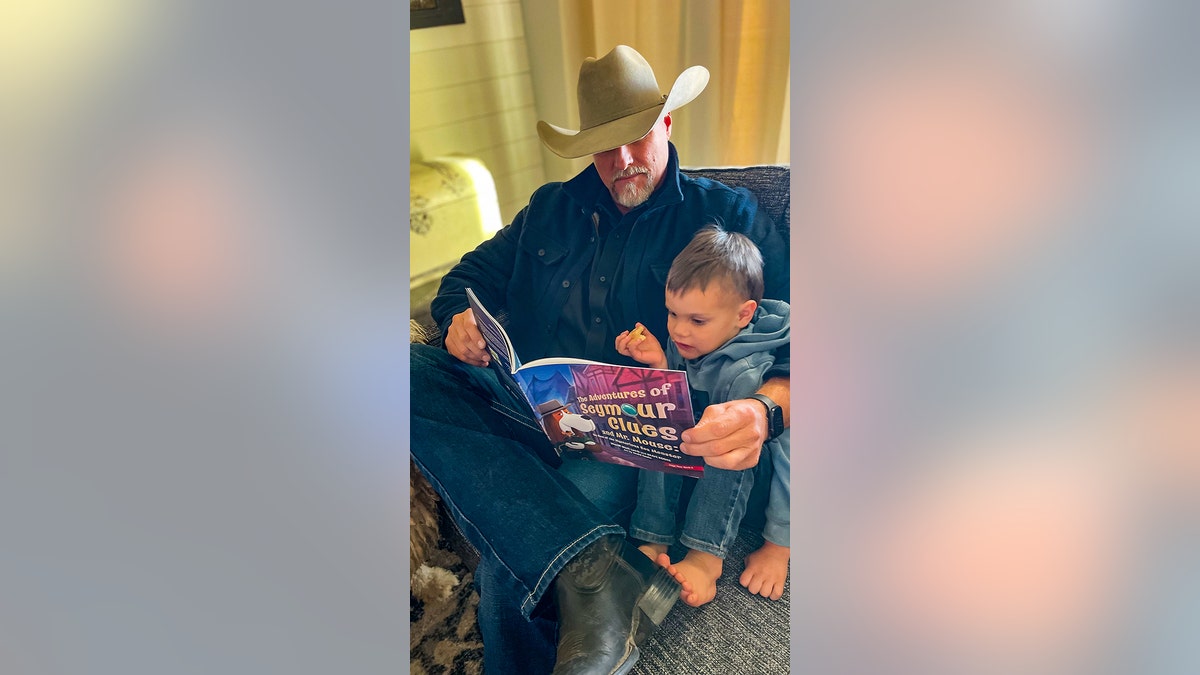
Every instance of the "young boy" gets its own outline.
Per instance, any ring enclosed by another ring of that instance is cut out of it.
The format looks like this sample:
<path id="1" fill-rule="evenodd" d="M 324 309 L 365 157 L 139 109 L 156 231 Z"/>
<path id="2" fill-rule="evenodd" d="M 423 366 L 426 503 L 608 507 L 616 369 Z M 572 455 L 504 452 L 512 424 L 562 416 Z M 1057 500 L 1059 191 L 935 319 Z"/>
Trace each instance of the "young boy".
<path id="1" fill-rule="evenodd" d="M 762 255 L 745 235 L 725 231 L 714 225 L 701 229 L 673 262 L 666 280 L 669 340 L 665 353 L 657 339 L 641 324 L 616 336 L 616 350 L 650 367 L 686 369 L 697 415 L 706 405 L 744 398 L 756 392 L 774 361 L 773 352 L 790 341 L 788 303 L 763 299 Z M 713 600 L 726 553 L 738 533 L 756 470 L 733 471 L 706 467 L 688 503 L 685 523 L 678 540 L 689 549 L 684 559 L 673 565 L 666 552 L 676 538 L 676 511 L 683 480 L 681 476 L 643 470 L 639 477 L 638 498 L 629 535 L 646 542 L 638 548 L 671 572 L 682 585 L 681 599 L 695 607 Z M 740 582 L 752 592 L 777 600 L 782 595 L 790 554 L 789 521 L 789 446 L 786 432 L 763 446 L 764 459 L 769 456 L 774 472 L 769 497 L 763 547 L 748 556 Z"/>

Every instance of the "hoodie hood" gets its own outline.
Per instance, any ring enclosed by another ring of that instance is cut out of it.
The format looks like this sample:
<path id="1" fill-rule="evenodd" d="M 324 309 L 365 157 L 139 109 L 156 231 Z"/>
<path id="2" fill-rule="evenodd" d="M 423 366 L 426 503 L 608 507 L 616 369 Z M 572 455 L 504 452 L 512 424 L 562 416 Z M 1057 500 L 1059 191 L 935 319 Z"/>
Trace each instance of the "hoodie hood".
<path id="1" fill-rule="evenodd" d="M 721 355 L 731 360 L 740 360 L 753 353 L 764 351 L 772 351 L 790 342 L 790 307 L 787 303 L 777 300 L 763 299 L 757 308 L 751 322 L 727 343 L 710 354 L 695 360 L 699 362 L 705 361 L 710 356 Z"/>
<path id="2" fill-rule="evenodd" d="M 668 362 L 674 366 L 681 364 L 687 372 L 691 388 L 707 392 L 711 402 L 718 403 L 747 396 L 757 390 L 765 373 L 774 363 L 774 352 L 790 343 L 790 306 L 785 302 L 765 298 L 759 305 L 750 323 L 720 348 L 698 359 L 685 362 L 671 342 L 668 347 Z"/>

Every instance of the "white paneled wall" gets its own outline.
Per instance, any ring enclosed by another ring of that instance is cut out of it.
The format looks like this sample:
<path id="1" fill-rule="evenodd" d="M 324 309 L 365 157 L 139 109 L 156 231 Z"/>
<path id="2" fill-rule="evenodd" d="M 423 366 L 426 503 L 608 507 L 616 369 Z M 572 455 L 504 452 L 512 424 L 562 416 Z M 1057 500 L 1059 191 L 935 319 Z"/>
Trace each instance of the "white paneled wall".
<path id="1" fill-rule="evenodd" d="M 410 30 L 410 97 L 411 119 L 410 138 L 415 152 L 427 158 L 454 153 L 472 156 L 481 159 L 495 179 L 502 217 L 506 223 L 526 204 L 531 193 L 546 181 L 540 142 L 536 134 L 536 117 L 520 2 L 499 0 L 463 0 L 465 24 Z"/>

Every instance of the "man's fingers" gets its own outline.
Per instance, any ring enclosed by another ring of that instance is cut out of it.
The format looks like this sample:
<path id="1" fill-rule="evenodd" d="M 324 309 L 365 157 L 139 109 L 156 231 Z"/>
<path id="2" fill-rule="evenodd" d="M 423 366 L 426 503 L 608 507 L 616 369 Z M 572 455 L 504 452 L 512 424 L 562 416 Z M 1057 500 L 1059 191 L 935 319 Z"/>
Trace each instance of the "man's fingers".
<path id="1" fill-rule="evenodd" d="M 476 358 L 481 358 L 487 355 L 486 347 L 486 343 L 474 340 L 469 336 L 459 336 L 457 341 L 461 349 L 466 353 Z"/>
<path id="2" fill-rule="evenodd" d="M 714 456 L 705 457 L 706 464 L 715 468 L 730 470 L 743 470 L 751 468 L 758 464 L 760 453 L 757 449 L 742 448 L 726 454 Z"/>
<path id="3" fill-rule="evenodd" d="M 751 443 L 738 443 L 727 438 L 701 443 L 683 443 L 680 447 L 685 454 L 702 457 L 708 465 L 716 468 L 734 470 L 743 470 L 757 465 L 761 450 L 761 446 Z"/>
<path id="4" fill-rule="evenodd" d="M 681 436 L 681 450 L 686 454 L 703 457 L 708 465 L 721 469 L 742 470 L 755 466 L 759 458 L 764 437 L 758 426 L 752 409 L 731 402 L 708 407 L 695 427 L 684 432 Z"/>
<path id="5" fill-rule="evenodd" d="M 748 445 L 744 440 L 736 437 L 727 436 L 703 441 L 689 441 L 685 438 L 681 438 L 682 442 L 680 447 L 683 452 L 689 455 L 708 458 L 723 455 Z"/>
<path id="6" fill-rule="evenodd" d="M 472 310 L 468 309 L 461 313 L 456 318 L 462 317 L 462 320 L 457 322 L 464 341 L 476 350 L 484 350 L 487 344 L 477 326 Z"/>
<path id="7" fill-rule="evenodd" d="M 742 415 L 730 408 L 729 404 L 715 404 L 706 408 L 696 426 L 683 432 L 682 440 L 689 444 L 704 445 L 730 437 L 743 429 L 753 435 L 753 418 Z"/>
<path id="8" fill-rule="evenodd" d="M 461 361 L 473 365 L 486 365 L 488 356 L 485 350 L 481 350 L 463 342 L 461 338 L 448 336 L 446 343 L 447 349 L 450 353 Z"/>
<path id="9" fill-rule="evenodd" d="M 681 436 L 684 443 L 698 447 L 712 445 L 712 442 L 725 438 L 730 434 L 730 423 L 720 418 L 710 418 L 703 414 L 701 419 L 696 426 L 683 432 Z"/>
<path id="10" fill-rule="evenodd" d="M 480 366 L 486 365 L 491 358 L 486 349 L 486 343 L 477 327 L 472 310 L 468 309 L 454 316 L 447 331 L 446 340 L 447 350 L 458 359 L 468 364 Z"/>

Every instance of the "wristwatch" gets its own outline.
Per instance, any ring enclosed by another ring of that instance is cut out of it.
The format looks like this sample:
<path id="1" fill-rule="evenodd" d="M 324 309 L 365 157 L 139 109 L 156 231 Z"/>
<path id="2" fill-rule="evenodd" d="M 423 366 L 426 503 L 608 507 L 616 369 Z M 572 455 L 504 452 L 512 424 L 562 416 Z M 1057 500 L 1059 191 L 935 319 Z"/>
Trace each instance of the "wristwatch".
<path id="1" fill-rule="evenodd" d="M 783 413 L 783 409 L 767 396 L 759 393 L 753 393 L 746 398 L 756 400 L 766 406 L 768 427 L 768 441 L 776 438 L 783 433 L 785 426 Z"/>

